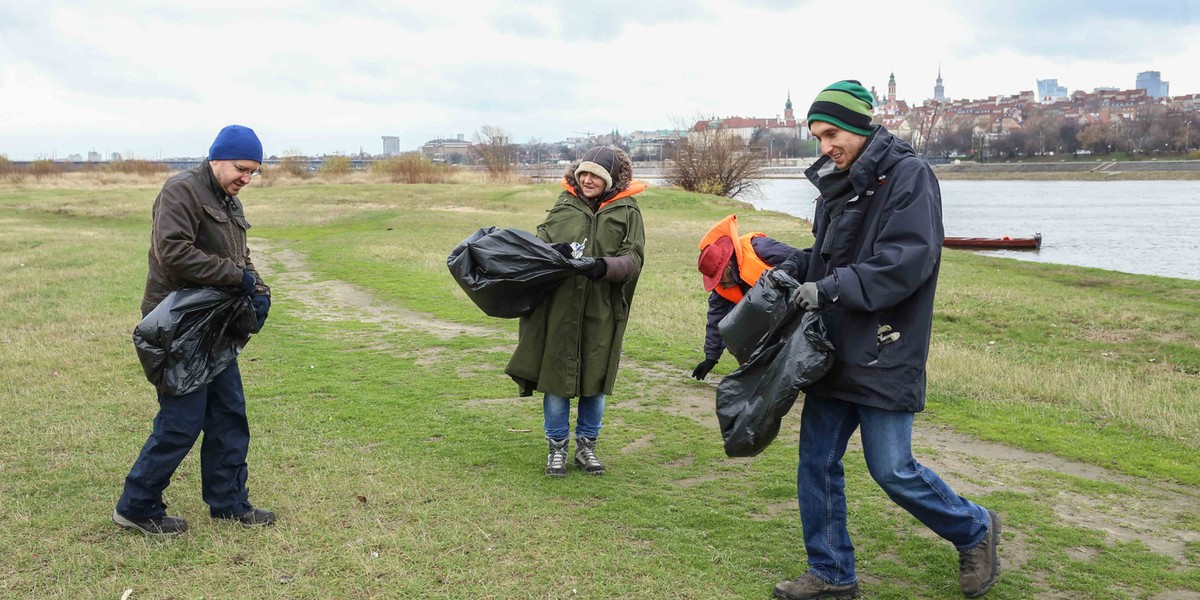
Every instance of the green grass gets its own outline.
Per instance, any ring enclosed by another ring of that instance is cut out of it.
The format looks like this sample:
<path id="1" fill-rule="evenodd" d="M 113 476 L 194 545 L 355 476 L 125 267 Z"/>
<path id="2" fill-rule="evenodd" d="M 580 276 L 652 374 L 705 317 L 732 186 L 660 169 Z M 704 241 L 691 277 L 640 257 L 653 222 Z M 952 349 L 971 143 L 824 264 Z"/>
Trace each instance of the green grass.
<path id="1" fill-rule="evenodd" d="M 278 526 L 252 532 L 209 521 L 199 493 L 199 460 L 189 455 L 166 494 L 173 513 L 189 518 L 193 530 L 177 540 L 154 541 L 120 530 L 107 520 L 125 475 L 147 433 L 156 405 L 130 345 L 144 279 L 152 188 L 0 189 L 0 498 L 0 590 L 10 597 L 117 597 L 130 588 L 134 598 L 412 598 L 764 598 L 774 582 L 804 572 L 803 548 L 795 505 L 796 413 L 789 415 L 778 441 L 755 459 L 727 459 L 710 423 L 713 386 L 686 378 L 702 354 L 705 297 L 695 270 L 698 237 L 718 218 L 736 211 L 743 231 L 759 230 L 799 246 L 811 241 L 806 222 L 726 200 L 655 188 L 640 197 L 647 227 L 647 258 L 625 343 L 626 360 L 609 403 L 600 450 L 610 475 L 546 478 L 539 400 L 519 398 L 504 371 L 517 323 L 485 317 L 450 280 L 444 263 L 450 248 L 481 226 L 536 227 L 558 191 L 554 185 L 318 185 L 249 189 L 244 195 L 261 266 L 275 288 L 271 319 L 241 357 L 253 437 L 249 481 L 252 501 L 280 513 Z M 930 407 L 917 421 L 1092 466 L 1110 475 L 1100 479 L 919 444 L 917 450 L 961 492 L 1005 515 L 1004 574 L 989 598 L 1130 597 L 1200 592 L 1200 401 L 1200 283 L 1003 260 L 947 251 L 943 266 L 930 371 Z M 851 522 L 865 592 L 880 598 L 958 598 L 955 553 L 882 495 L 854 447 L 846 456 Z M 370 294 L 371 309 L 353 301 L 315 317 L 312 293 L 338 281 Z M 485 328 L 486 335 L 440 336 L 434 322 Z M 1131 515 L 1147 515 L 1127 538 L 1104 533 Z M 426 315 L 423 322 L 373 313 Z M 726 357 L 714 375 L 728 374 L 734 362 Z"/>

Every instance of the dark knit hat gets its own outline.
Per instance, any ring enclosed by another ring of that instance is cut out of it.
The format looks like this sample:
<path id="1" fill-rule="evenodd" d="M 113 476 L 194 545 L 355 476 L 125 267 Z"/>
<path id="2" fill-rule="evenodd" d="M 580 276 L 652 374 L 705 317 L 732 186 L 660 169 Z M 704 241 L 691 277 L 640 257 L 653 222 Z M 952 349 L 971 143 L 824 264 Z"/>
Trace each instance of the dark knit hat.
<path id="1" fill-rule="evenodd" d="M 874 101 L 872 94 L 856 80 L 843 80 L 830 85 L 820 92 L 809 109 L 807 120 L 810 127 L 813 121 L 824 121 L 847 131 L 865 136 L 871 135 L 872 131 L 871 123 Z"/>
<path id="2" fill-rule="evenodd" d="M 239 125 L 229 125 L 221 130 L 210 147 L 208 155 L 208 160 L 251 160 L 261 163 L 263 158 L 263 151 L 262 144 L 253 130 L 247 127 Z"/>
<path id="3" fill-rule="evenodd" d="M 606 181 L 605 192 L 611 190 L 613 186 L 612 172 L 617 169 L 619 162 L 618 153 L 613 149 L 606 146 L 596 146 L 586 151 L 582 156 L 581 162 L 573 174 L 578 182 L 581 172 L 589 172 Z"/>

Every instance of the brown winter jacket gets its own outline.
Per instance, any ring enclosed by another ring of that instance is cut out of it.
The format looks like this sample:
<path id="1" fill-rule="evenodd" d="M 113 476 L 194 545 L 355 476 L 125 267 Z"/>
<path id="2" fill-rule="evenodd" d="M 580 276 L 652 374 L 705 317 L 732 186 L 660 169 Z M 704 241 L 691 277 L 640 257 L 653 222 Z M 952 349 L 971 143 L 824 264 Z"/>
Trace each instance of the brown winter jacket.
<path id="1" fill-rule="evenodd" d="M 151 241 L 148 257 L 149 268 L 141 308 L 143 315 L 147 314 L 172 291 L 189 286 L 238 286 L 244 269 L 253 273 L 257 282 L 255 294 L 270 295 L 270 288 L 265 285 L 252 264 L 247 243 L 247 231 L 250 227 L 237 196 L 229 196 L 221 189 L 207 160 L 196 167 L 176 174 L 167 180 L 153 204 Z"/>

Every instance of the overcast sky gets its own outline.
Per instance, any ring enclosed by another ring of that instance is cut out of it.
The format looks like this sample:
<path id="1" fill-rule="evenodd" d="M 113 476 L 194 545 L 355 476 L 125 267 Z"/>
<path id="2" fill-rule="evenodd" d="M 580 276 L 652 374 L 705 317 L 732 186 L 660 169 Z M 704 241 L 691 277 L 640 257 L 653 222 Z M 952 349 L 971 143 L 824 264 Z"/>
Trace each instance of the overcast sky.
<path id="1" fill-rule="evenodd" d="M 414 149 L 433 137 L 472 136 L 484 125 L 502 128 L 517 142 L 556 141 L 586 133 L 663 129 L 704 116 L 772 117 L 781 113 L 789 90 L 798 115 L 804 115 L 814 95 L 830 82 L 851 77 L 885 92 L 889 73 L 896 73 L 899 98 L 917 105 L 932 95 L 939 64 L 949 98 L 981 98 L 1035 89 L 1035 79 L 1055 78 L 1071 91 L 1106 86 L 1131 89 L 1138 71 L 1160 70 L 1173 95 L 1200 93 L 1200 0 L 808 1 L 758 0 L 502 0 L 452 1 L 300 0 L 169 2 L 159 0 L 0 2 L 0 153 L 14 160 L 119 152 L 142 159 L 204 155 L 218 129 L 233 122 L 256 129 L 268 154 L 382 152 L 381 135 L 399 136 L 402 150 Z"/>

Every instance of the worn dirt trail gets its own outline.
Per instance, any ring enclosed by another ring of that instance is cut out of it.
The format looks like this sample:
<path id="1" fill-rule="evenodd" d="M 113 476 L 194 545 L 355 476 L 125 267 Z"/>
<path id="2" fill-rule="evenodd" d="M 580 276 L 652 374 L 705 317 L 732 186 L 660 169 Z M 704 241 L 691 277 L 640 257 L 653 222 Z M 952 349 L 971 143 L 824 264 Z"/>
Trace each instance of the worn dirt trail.
<path id="1" fill-rule="evenodd" d="M 914 433 L 914 450 L 919 460 L 946 478 L 959 493 L 969 497 L 1000 491 L 1031 493 L 1036 490 L 1027 483 L 1045 472 L 1121 484 L 1137 492 L 1133 495 L 1090 496 L 1064 491 L 1049 499 L 1062 522 L 1103 532 L 1111 542 L 1139 541 L 1155 552 L 1186 563 L 1186 544 L 1200 541 L 1200 533 L 1180 530 L 1173 525 L 1200 503 L 1200 489 L 1127 476 L 1092 465 L 976 439 L 945 427 L 918 421 Z M 453 323 L 381 301 L 347 282 L 317 279 L 307 269 L 305 255 L 266 240 L 253 239 L 257 266 L 278 294 L 290 299 L 302 318 L 331 321 L 352 319 L 378 325 L 380 335 L 411 329 L 446 337 L 465 335 L 491 338 L 503 344 L 516 341 L 510 333 L 496 329 Z M 715 381 L 701 387 L 690 380 L 686 371 L 658 364 L 643 363 L 625 358 L 621 367 L 630 373 L 610 410 L 618 417 L 620 410 L 656 410 L 685 416 L 713 430 L 714 440 L 720 440 L 714 409 Z M 1025 533 L 1006 525 L 1002 555 L 1007 569 L 1016 570 L 1027 560 Z M 794 408 L 784 421 L 779 442 L 795 444 L 799 411 Z M 628 453 L 655 443 L 650 434 L 617 451 Z M 797 511 L 793 501 L 766 508 L 769 515 Z M 670 406 L 648 405 L 642 398 L 677 398 Z M 524 401 L 516 398 L 480 398 L 474 403 L 488 404 Z M 678 481 L 676 485 L 687 486 L 729 475 L 714 474 L 711 478 Z M 1200 598 L 1190 591 L 1158 596 L 1162 598 Z M 1079 548 L 1074 558 L 1087 559 L 1095 550 Z M 430 359 L 454 362 L 454 356 L 440 356 Z M 850 450 L 861 450 L 856 436 Z M 727 459 L 733 463 L 751 459 Z"/>

